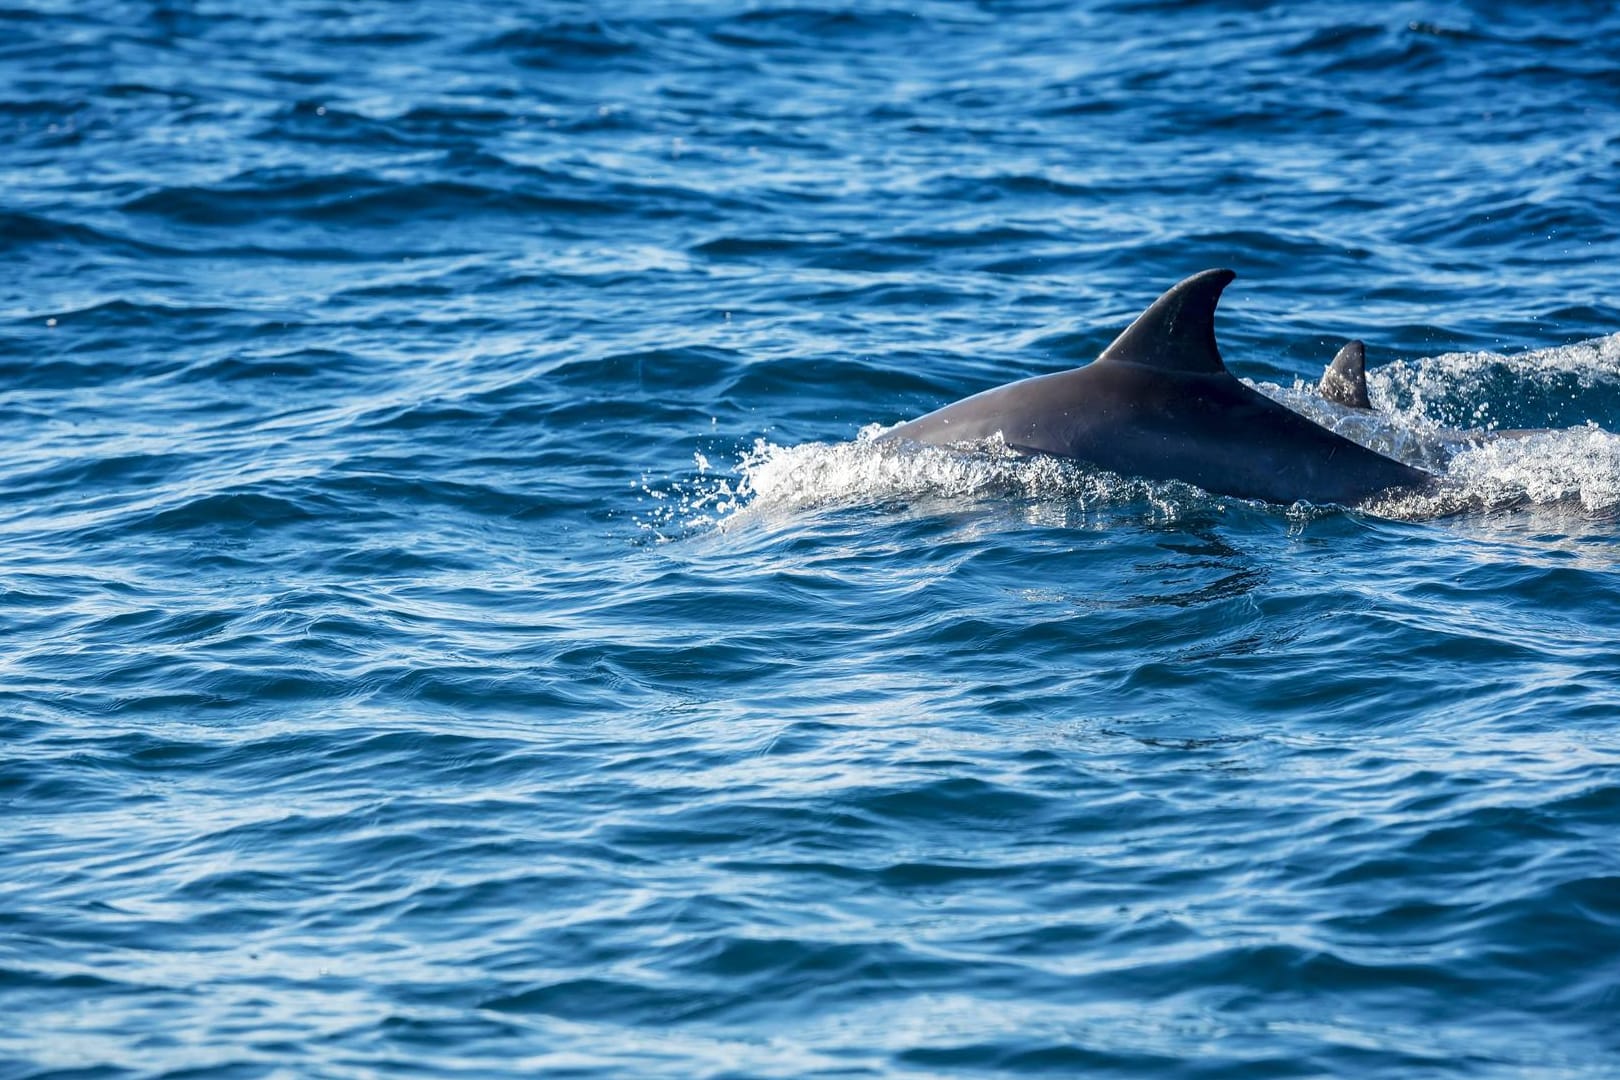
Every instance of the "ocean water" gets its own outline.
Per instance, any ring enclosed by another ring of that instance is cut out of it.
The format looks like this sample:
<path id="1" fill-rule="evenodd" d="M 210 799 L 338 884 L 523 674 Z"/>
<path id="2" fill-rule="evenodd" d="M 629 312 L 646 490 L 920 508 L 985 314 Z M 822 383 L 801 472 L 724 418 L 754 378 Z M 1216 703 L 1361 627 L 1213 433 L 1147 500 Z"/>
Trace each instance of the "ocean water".
<path id="1" fill-rule="evenodd" d="M 1 1077 L 1606 1077 L 1620 1075 L 1620 42 L 1617 9 L 1601 3 L 663 0 L 632 4 L 344 0 L 14 0 L 0 12 L 0 1048 Z M 1227 364 L 1258 388 L 1362 441 L 1445 474 L 1443 494 L 1354 508 L 1262 505 L 1048 459 L 873 442 L 881 428 L 995 384 L 1084 363 L 1173 281 L 1214 265 L 1239 271 L 1217 318 Z M 1311 393 L 1324 364 L 1348 337 L 1367 341 L 1376 415 L 1346 414 Z"/>

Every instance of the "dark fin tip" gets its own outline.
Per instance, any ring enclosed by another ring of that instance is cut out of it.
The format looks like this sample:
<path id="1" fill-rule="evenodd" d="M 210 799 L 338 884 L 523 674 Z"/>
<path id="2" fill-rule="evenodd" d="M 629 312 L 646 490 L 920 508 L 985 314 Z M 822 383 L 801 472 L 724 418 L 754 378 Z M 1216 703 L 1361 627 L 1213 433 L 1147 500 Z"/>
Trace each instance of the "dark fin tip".
<path id="1" fill-rule="evenodd" d="M 1214 334 L 1214 313 L 1223 290 L 1237 275 L 1229 269 L 1210 269 L 1186 278 L 1165 292 L 1100 354 L 1098 361 L 1125 362 L 1183 374 L 1211 374 L 1225 371 Z"/>

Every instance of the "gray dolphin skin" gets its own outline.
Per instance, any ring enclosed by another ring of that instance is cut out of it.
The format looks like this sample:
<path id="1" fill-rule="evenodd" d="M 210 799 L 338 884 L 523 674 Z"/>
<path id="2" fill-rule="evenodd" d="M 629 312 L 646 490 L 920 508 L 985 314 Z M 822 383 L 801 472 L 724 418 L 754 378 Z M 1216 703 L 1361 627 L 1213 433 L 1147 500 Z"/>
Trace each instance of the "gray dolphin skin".
<path id="1" fill-rule="evenodd" d="M 1191 483 L 1213 493 L 1286 504 L 1298 501 L 1352 505 L 1391 489 L 1422 489 L 1436 484 L 1436 477 L 1361 446 L 1292 411 L 1241 382 L 1227 371 L 1215 343 L 1214 312 L 1223 289 L 1237 276 L 1227 269 L 1210 269 L 1183 280 L 1154 302 L 1090 365 L 993 388 L 891 429 L 880 438 L 942 445 L 983 440 L 999 434 L 1013 450 L 1078 459 L 1119 474 Z"/>
<path id="2" fill-rule="evenodd" d="M 1361 340 L 1352 340 L 1342 347 L 1326 369 L 1318 387 L 1318 393 L 1323 399 L 1345 407 L 1369 411 L 1373 408 L 1368 394 L 1365 370 L 1365 346 Z"/>

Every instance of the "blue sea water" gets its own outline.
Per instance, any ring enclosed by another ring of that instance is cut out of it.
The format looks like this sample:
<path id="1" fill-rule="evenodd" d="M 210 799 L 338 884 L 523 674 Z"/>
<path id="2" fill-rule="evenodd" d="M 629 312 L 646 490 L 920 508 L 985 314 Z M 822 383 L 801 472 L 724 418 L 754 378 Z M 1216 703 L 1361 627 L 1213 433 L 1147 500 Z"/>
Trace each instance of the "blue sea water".
<path id="1" fill-rule="evenodd" d="M 668 1076 L 1608 1077 L 1620 1074 L 1620 94 L 1620 13 L 1606 3 L 662 0 L 631 4 L 344 0 L 13 0 L 0 11 L 0 1076 L 11 1077 Z M 1353 508 L 1261 505 L 1056 461 L 873 443 L 873 431 L 992 385 L 1085 362 L 1174 280 L 1213 265 L 1237 269 L 1217 324 L 1229 366 L 1258 388 L 1367 443 L 1446 473 L 1445 494 Z M 1310 390 L 1348 337 L 1368 342 L 1376 416 L 1346 415 Z"/>

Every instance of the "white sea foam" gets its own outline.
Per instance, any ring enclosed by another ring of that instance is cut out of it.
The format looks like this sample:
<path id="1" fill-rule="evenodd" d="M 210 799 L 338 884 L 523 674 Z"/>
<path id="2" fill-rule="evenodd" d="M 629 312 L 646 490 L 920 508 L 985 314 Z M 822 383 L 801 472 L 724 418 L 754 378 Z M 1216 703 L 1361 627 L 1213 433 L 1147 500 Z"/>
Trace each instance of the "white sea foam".
<path id="1" fill-rule="evenodd" d="M 1483 385 L 1498 386 L 1509 380 L 1526 387 L 1546 386 L 1569 378 L 1577 390 L 1620 383 L 1620 333 L 1604 337 L 1562 346 L 1507 355 L 1488 352 L 1449 353 L 1415 360 L 1402 359 L 1367 372 L 1369 393 L 1376 408 L 1439 424 L 1457 422 L 1449 415 L 1451 402 L 1467 396 L 1466 389 Z M 1493 402 L 1488 394 L 1470 400 L 1468 410 L 1482 428 L 1489 430 Z"/>
<path id="2" fill-rule="evenodd" d="M 946 448 L 875 440 L 885 429 L 873 424 L 851 442 L 781 446 L 761 439 L 739 457 L 730 476 L 704 470 L 660 488 L 643 486 L 652 506 L 637 519 L 642 528 L 664 539 L 697 530 L 836 505 L 953 504 L 982 499 L 1016 500 L 1083 510 L 1130 506 L 1143 516 L 1158 521 L 1174 520 L 1194 508 L 1216 508 L 1229 501 L 1180 482 L 1155 482 L 1117 475 L 1064 458 L 1016 453 L 997 440 Z"/>

